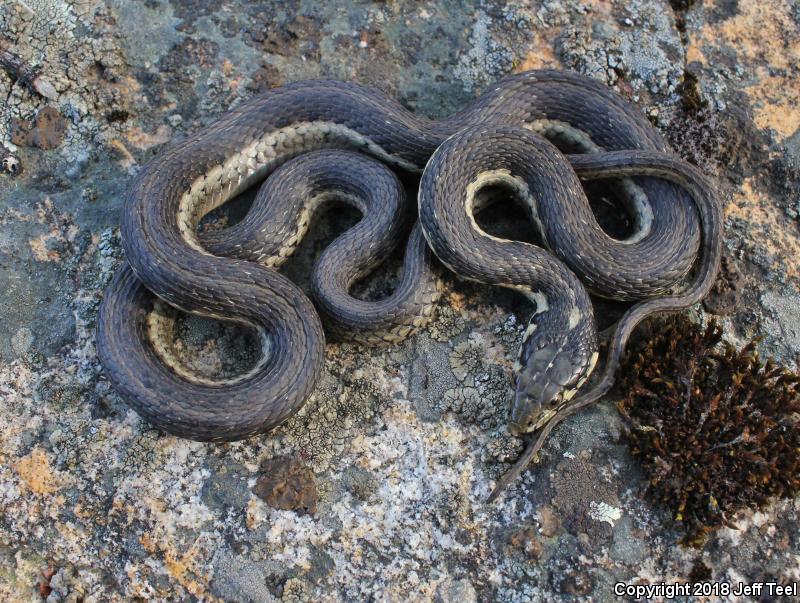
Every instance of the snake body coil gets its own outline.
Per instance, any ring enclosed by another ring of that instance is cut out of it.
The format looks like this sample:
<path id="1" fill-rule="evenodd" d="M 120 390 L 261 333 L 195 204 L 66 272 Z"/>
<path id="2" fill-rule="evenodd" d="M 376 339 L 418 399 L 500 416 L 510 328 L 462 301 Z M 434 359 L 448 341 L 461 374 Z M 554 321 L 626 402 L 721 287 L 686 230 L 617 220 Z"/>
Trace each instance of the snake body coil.
<path id="1" fill-rule="evenodd" d="M 325 341 L 321 322 L 313 305 L 297 287 L 274 270 L 297 246 L 316 207 L 331 198 L 349 203 L 362 213 L 362 220 L 331 245 L 314 266 L 312 296 L 330 331 L 368 343 L 400 341 L 426 322 L 438 294 L 427 242 L 440 260 L 463 277 L 518 288 L 537 304 L 520 352 L 511 428 L 522 433 L 540 427 L 570 405 L 607 390 L 623 346 L 635 324 L 654 311 L 686 307 L 707 294 L 719 263 L 721 213 L 711 190 L 697 171 L 669 155 L 665 143 L 638 111 L 601 84 L 574 74 L 556 71 L 535 71 L 513 75 L 494 85 L 465 110 L 439 122 L 418 117 L 373 89 L 336 81 L 300 82 L 277 88 L 237 108 L 186 141 L 174 145 L 144 167 L 131 187 L 123 210 L 121 231 L 128 263 L 113 279 L 101 307 L 98 329 L 98 353 L 112 383 L 136 410 L 157 426 L 178 435 L 203 440 L 234 440 L 273 428 L 297 411 L 313 390 L 321 371 Z M 249 324 L 262 334 L 264 357 L 250 372 L 223 383 L 192 375 L 169 350 L 170 321 L 155 309 L 162 303 L 202 315 Z M 353 282 L 371 270 L 399 242 L 407 217 L 404 193 L 395 176 L 378 161 L 404 171 L 420 172 L 419 221 L 408 240 L 402 281 L 391 297 L 375 302 L 358 301 L 348 293 Z M 500 183 L 525 205 L 549 250 L 494 238 L 482 232 L 473 219 L 481 187 Z M 600 296 L 640 301 L 621 321 L 600 383 L 587 395 L 572 399 L 597 361 L 596 336 L 587 289 Z M 578 179 L 613 178 L 636 228 L 626 240 L 614 240 L 597 225 Z M 251 210 L 241 223 L 222 231 L 197 235 L 196 226 L 205 214 L 266 177 Z M 663 297 L 693 266 L 700 253 L 702 264 L 687 291 Z"/>

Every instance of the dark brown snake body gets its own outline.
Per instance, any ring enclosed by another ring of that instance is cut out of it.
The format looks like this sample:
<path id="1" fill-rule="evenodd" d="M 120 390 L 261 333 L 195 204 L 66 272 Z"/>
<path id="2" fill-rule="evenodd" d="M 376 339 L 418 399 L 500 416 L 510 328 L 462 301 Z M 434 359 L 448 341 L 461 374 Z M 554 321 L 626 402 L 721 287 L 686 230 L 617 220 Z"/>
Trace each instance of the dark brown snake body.
<path id="1" fill-rule="evenodd" d="M 111 283 L 102 303 L 98 328 L 98 350 L 106 372 L 118 391 L 149 421 L 171 433 L 201 440 L 234 440 L 269 430 L 295 413 L 312 392 L 322 369 L 325 339 L 315 307 L 297 287 L 275 270 L 300 242 L 314 209 L 331 198 L 347 202 L 362 213 L 362 220 L 333 243 L 314 266 L 312 296 L 330 331 L 367 343 L 400 341 L 427 321 L 438 293 L 429 250 L 462 277 L 518 289 L 537 303 L 520 351 L 511 423 L 512 432 L 547 431 L 564 415 L 599 398 L 610 386 L 623 348 L 634 326 L 655 312 L 687 308 L 707 294 L 717 271 L 721 247 L 721 210 L 710 186 L 699 171 L 672 156 L 656 131 L 636 109 L 596 81 L 566 72 L 534 70 L 500 80 L 464 111 L 438 122 L 418 117 L 373 89 L 336 81 L 297 82 L 271 91 L 231 111 L 214 124 L 170 148 L 144 167 L 131 186 L 122 216 L 121 232 L 128 262 Z M 263 359 L 248 373 L 222 383 L 195 375 L 174 358 L 169 346 L 171 321 L 158 307 L 164 303 L 189 312 L 252 325 L 263 335 Z M 372 303 L 356 299 L 348 292 L 354 282 L 374 268 L 400 240 L 408 208 L 396 177 L 376 159 L 404 171 L 424 171 L 419 190 L 419 221 L 409 238 L 402 281 L 390 298 Z M 498 239 L 483 232 L 474 221 L 482 187 L 500 183 L 527 208 L 549 251 L 529 244 Z M 624 241 L 611 238 L 596 224 L 579 179 L 613 178 L 634 224 L 634 233 Z M 575 396 L 597 361 L 596 332 L 587 290 L 600 296 L 638 301 L 619 322 L 602 375 L 588 393 Z M 251 210 L 241 223 L 223 231 L 198 235 L 196 227 L 203 215 L 266 177 Z M 697 264 L 692 280 L 681 293 L 666 294 Z M 529 456 L 542 444 L 540 436 Z"/>

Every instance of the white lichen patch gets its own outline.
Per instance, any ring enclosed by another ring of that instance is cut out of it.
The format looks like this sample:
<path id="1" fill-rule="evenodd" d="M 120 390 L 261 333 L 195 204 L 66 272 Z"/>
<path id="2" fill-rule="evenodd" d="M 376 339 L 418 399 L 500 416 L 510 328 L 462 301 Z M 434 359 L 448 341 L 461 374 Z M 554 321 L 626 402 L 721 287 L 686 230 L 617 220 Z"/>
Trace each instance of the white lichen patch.
<path id="1" fill-rule="evenodd" d="M 361 598 L 374 590 L 375 585 L 368 586 L 355 580 L 365 569 L 365 554 L 371 549 L 392 557 L 392 562 L 383 571 L 380 580 L 380 598 L 417 599 L 434 590 L 438 582 L 447 576 L 447 558 L 480 553 L 473 544 L 465 544 L 454 538 L 454 530 L 474 528 L 471 520 L 475 481 L 480 479 L 472 456 L 464 454 L 463 442 L 467 434 L 451 420 L 435 426 L 421 423 L 407 402 L 400 402 L 382 413 L 386 428 L 374 435 L 357 438 L 352 442 L 343 461 L 354 463 L 375 473 L 380 486 L 375 500 L 359 504 L 349 496 L 332 504 L 331 510 L 342 526 L 339 536 L 329 543 L 328 551 L 336 562 L 337 574 L 335 578 L 350 596 Z M 430 563 L 439 569 L 430 573 Z M 434 503 L 445 504 L 439 509 Z M 423 579 L 423 575 L 438 577 Z"/>
<path id="2" fill-rule="evenodd" d="M 450 363 L 452 371 L 458 380 L 468 385 L 474 385 L 474 380 L 470 378 L 484 371 L 492 364 L 502 364 L 505 360 L 505 351 L 502 347 L 495 344 L 480 332 L 475 331 L 470 334 L 468 340 L 457 344 L 450 355 Z"/>
<path id="3" fill-rule="evenodd" d="M 371 435 L 359 434 L 349 441 L 338 464 L 339 468 L 354 466 L 369 472 L 378 486 L 375 495 L 363 502 L 348 490 L 326 502 L 315 516 L 273 509 L 252 495 L 246 505 L 247 528 L 256 532 L 265 557 L 286 567 L 288 572 L 308 573 L 314 570 L 315 550 L 323 550 L 332 563 L 325 589 L 334 588 L 346 600 L 362 599 L 374 595 L 381 599 L 424 601 L 441 586 L 449 589 L 454 579 L 449 567 L 455 559 L 484 558 L 489 552 L 485 545 L 486 525 L 476 519 L 476 513 L 482 514 L 480 502 L 488 490 L 475 451 L 465 450 L 464 443 L 474 435 L 451 419 L 435 424 L 421 422 L 407 401 L 400 399 L 381 413 L 382 429 Z M 376 559 L 385 559 L 378 576 L 374 572 Z M 471 590 L 469 582 L 458 587 Z"/>
<path id="4" fill-rule="evenodd" d="M 605 522 L 613 527 L 618 520 L 622 517 L 622 511 L 620 508 L 614 507 L 602 501 L 590 501 L 589 516 L 594 520 L 600 522 Z"/>
<path id="5" fill-rule="evenodd" d="M 426 328 L 428 333 L 434 340 L 442 342 L 449 342 L 461 334 L 466 327 L 466 322 L 460 311 L 453 307 L 453 295 L 445 295 L 437 307 L 434 320 L 429 323 Z"/>
<path id="6" fill-rule="evenodd" d="M 463 82 L 465 89 L 472 91 L 476 84 L 481 85 L 489 84 L 494 79 L 491 74 L 500 71 L 503 65 L 510 64 L 513 59 L 513 53 L 506 47 L 496 41 L 492 35 L 491 28 L 493 24 L 492 19 L 482 11 L 477 11 L 474 18 L 468 48 L 462 53 L 456 66 L 453 70 L 453 75 Z"/>

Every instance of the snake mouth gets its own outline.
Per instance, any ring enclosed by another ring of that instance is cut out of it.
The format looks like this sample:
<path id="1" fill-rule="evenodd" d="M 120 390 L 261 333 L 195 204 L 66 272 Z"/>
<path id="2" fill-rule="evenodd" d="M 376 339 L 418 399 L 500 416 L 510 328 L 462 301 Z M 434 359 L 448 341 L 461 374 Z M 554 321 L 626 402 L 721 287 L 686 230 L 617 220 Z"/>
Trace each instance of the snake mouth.
<path id="1" fill-rule="evenodd" d="M 524 425 L 513 421 L 509 421 L 507 425 L 507 430 L 508 428 L 509 433 L 515 437 L 522 437 L 526 433 Z"/>
<path id="2" fill-rule="evenodd" d="M 560 406 L 556 408 L 549 408 L 544 410 L 534 419 L 532 418 L 522 422 L 511 420 L 507 423 L 507 428 L 510 434 L 518 438 L 538 430 L 546 424 L 559 410 Z"/>

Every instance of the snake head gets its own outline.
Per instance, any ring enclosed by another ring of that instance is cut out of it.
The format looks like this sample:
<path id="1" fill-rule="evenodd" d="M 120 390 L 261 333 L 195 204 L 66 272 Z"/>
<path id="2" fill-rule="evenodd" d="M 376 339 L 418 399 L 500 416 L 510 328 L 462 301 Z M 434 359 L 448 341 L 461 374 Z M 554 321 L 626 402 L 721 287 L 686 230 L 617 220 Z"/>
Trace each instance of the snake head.
<path id="1" fill-rule="evenodd" d="M 596 337 L 593 320 L 581 321 L 572 328 L 559 331 L 537 332 L 534 316 L 522 344 L 516 376 L 515 391 L 508 428 L 513 435 L 517 436 L 537 430 L 571 400 L 593 371 L 598 355 L 596 351 Z"/>

